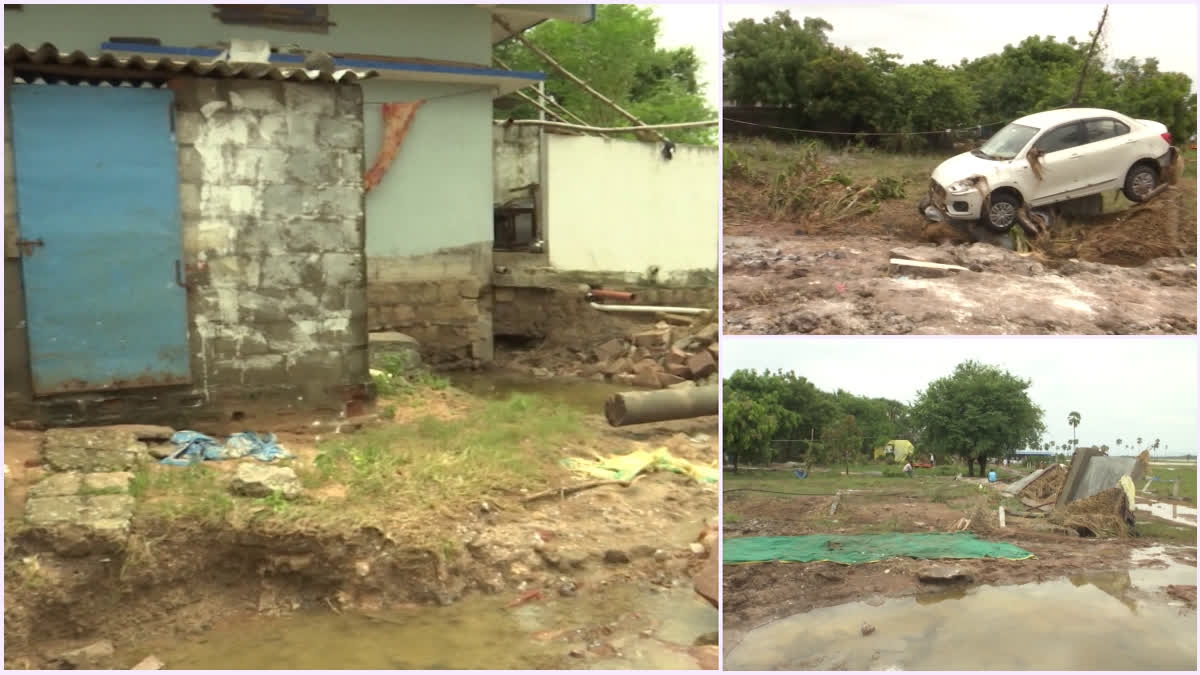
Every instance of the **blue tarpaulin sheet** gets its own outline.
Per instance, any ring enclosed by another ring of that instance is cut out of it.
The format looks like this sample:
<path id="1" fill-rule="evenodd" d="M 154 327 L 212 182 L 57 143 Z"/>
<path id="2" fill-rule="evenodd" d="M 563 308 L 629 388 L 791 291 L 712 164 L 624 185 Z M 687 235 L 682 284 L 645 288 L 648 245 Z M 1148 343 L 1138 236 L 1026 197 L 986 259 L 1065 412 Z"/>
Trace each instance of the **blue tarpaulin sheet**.
<path id="1" fill-rule="evenodd" d="M 170 442 L 176 447 L 176 451 L 160 461 L 164 464 L 185 466 L 204 461 L 214 461 L 239 458 L 249 456 L 264 462 L 293 457 L 285 449 L 278 445 L 275 435 L 270 433 L 241 432 L 233 435 L 223 444 L 211 437 L 194 431 L 178 431 L 172 435 Z"/>

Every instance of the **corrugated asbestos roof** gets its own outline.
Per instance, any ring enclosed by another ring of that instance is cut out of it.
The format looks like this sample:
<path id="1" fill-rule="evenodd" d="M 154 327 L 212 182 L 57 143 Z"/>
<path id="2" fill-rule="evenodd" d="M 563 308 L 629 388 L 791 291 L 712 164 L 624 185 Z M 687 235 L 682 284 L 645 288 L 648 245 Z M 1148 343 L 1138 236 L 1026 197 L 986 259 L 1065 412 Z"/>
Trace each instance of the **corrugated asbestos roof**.
<path id="1" fill-rule="evenodd" d="M 164 57 L 157 59 L 148 59 L 138 55 L 122 56 L 111 53 L 92 56 L 81 51 L 63 52 L 52 44 L 45 43 L 33 51 L 20 44 L 6 45 L 4 57 L 6 67 L 13 67 L 17 74 L 29 74 L 49 82 L 72 82 L 83 80 L 124 81 L 120 71 L 128 72 L 131 77 L 155 75 L 162 80 L 177 75 L 233 79 L 257 79 L 302 82 L 350 83 L 378 76 L 377 71 L 341 69 L 328 73 L 296 67 L 257 63 L 244 63 Z M 84 75 L 79 69 L 102 70 L 108 72 Z M 132 50 L 138 46 L 130 44 Z"/>

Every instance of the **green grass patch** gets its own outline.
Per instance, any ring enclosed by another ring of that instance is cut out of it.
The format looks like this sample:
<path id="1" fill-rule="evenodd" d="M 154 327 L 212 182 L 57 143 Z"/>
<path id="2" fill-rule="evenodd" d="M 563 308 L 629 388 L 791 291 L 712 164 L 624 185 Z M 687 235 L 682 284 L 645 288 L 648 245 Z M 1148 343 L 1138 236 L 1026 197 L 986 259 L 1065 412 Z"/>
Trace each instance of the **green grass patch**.
<path id="1" fill-rule="evenodd" d="M 741 522 L 744 520 L 744 517 L 740 515 L 726 511 L 723 515 L 723 522 L 727 524 L 733 524 Z"/>
<path id="2" fill-rule="evenodd" d="M 1149 485 L 1154 496 L 1166 497 L 1171 495 L 1172 486 L 1162 481 L 1178 480 L 1178 494 L 1180 499 L 1185 499 L 1195 504 L 1197 497 L 1197 470 L 1196 465 L 1188 465 L 1170 466 L 1151 464 L 1149 468 L 1149 475 L 1159 479 Z M 1138 485 L 1139 491 L 1142 486 Z"/>
<path id="3" fill-rule="evenodd" d="M 1195 527 L 1177 525 L 1168 521 L 1153 517 L 1139 512 L 1137 522 L 1134 528 L 1135 536 L 1165 543 L 1196 546 L 1197 542 L 1197 531 Z"/>
<path id="4" fill-rule="evenodd" d="M 596 433 L 581 423 L 580 413 L 547 398 L 521 394 L 502 400 L 470 400 L 455 419 L 425 416 L 405 424 L 388 424 L 321 441 L 312 462 L 284 462 L 279 465 L 294 467 L 306 492 L 297 500 L 286 500 L 279 493 L 256 499 L 234 497 L 228 493 L 228 475 L 209 462 L 186 467 L 154 465 L 137 470 L 130 491 L 138 499 L 138 515 L 211 521 L 245 521 L 290 523 L 296 526 L 356 526 L 369 524 L 403 530 L 450 557 L 459 545 L 439 528 L 446 513 L 459 513 L 481 501 L 499 502 L 519 496 L 521 488 L 536 492 L 563 478 L 564 447 L 589 442 Z M 336 486 L 344 496 L 325 500 L 315 496 L 313 491 Z M 423 534 L 411 531 L 423 526 Z"/>
<path id="5" fill-rule="evenodd" d="M 913 479 L 904 479 L 902 467 L 885 465 L 866 465 L 886 475 L 876 475 L 852 472 L 848 477 L 839 471 L 814 471 L 804 479 L 797 479 L 791 471 L 744 470 L 738 473 L 727 471 L 723 474 L 723 489 L 727 491 L 738 489 L 767 491 L 758 494 L 768 498 L 773 493 L 785 493 L 778 496 L 797 495 L 833 495 L 839 490 L 860 490 L 877 492 L 880 496 L 911 495 L 947 503 L 954 499 L 973 495 L 979 491 L 975 485 L 955 481 L 952 476 L 966 471 L 951 465 L 946 475 L 935 475 L 924 469 L 917 469 Z M 869 499 L 869 494 L 854 496 Z"/>

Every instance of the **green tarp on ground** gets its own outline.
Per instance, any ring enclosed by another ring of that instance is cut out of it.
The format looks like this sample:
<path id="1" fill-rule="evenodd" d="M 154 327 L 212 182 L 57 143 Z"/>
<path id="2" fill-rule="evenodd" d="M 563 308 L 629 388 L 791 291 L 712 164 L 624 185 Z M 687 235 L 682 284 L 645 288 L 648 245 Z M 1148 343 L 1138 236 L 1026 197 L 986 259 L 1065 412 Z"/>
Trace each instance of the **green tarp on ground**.
<path id="1" fill-rule="evenodd" d="M 953 559 L 994 558 L 1020 560 L 1034 557 L 1031 553 L 1009 543 L 982 541 L 967 533 L 890 533 L 857 535 L 809 535 L 786 537 L 749 537 L 726 539 L 723 543 L 723 560 L 725 564 L 734 564 L 777 561 L 782 562 L 805 562 L 828 561 L 845 564 L 874 562 L 897 557 L 924 559 Z"/>

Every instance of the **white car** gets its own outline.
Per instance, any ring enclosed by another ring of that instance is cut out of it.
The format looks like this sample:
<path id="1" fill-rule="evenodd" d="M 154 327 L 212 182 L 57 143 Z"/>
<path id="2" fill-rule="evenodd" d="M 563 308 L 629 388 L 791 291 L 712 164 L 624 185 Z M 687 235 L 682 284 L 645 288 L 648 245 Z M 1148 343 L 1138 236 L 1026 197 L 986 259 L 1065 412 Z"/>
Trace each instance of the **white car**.
<path id="1" fill-rule="evenodd" d="M 1025 205 L 1035 208 L 1119 189 L 1133 202 L 1143 202 L 1165 179 L 1165 171 L 1176 158 L 1167 127 L 1158 122 L 1135 119 L 1107 109 L 1070 108 L 1031 114 L 1008 124 L 977 149 L 949 158 L 934 170 L 928 194 L 918 208 L 930 220 L 977 223 L 996 233 L 1007 232 L 1018 220 L 1018 211 Z"/>

